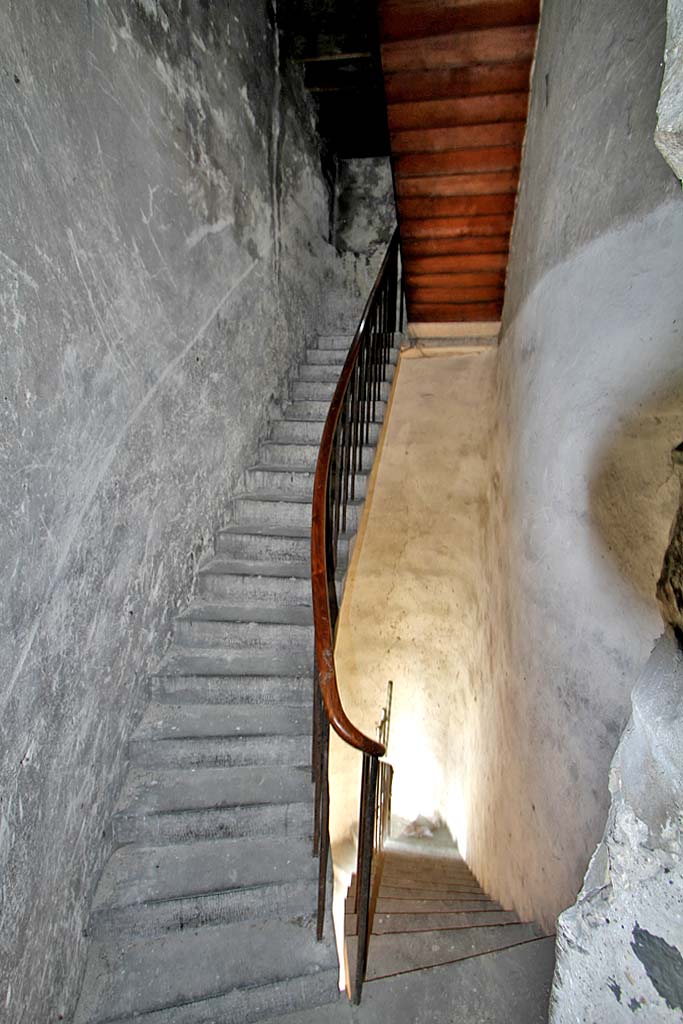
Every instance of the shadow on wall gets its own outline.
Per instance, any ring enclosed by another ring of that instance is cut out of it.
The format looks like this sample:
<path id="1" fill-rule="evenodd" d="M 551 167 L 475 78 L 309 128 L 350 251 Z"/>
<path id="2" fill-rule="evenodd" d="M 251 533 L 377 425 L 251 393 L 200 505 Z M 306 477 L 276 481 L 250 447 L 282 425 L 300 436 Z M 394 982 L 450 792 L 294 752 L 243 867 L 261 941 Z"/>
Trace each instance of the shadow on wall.
<path id="1" fill-rule="evenodd" d="M 620 418 L 614 432 L 609 435 L 594 464 L 589 484 L 589 511 L 592 526 L 616 571 L 630 583 L 639 598 L 652 609 L 656 599 L 655 591 L 673 515 L 678 499 L 678 480 L 670 459 L 670 453 L 680 439 L 683 428 L 683 374 L 676 374 L 666 387 L 645 398 L 630 412 Z"/>

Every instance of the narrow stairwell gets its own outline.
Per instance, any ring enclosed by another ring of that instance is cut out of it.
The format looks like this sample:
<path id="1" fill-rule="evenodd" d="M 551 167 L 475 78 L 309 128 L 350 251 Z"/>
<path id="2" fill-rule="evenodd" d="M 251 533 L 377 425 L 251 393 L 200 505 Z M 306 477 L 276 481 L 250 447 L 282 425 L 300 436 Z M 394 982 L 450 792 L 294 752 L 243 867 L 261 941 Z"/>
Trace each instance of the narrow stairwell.
<path id="1" fill-rule="evenodd" d="M 453 965 L 470 958 L 493 954 L 546 937 L 537 924 L 521 922 L 515 913 L 505 909 L 486 894 L 460 856 L 431 853 L 418 843 L 393 845 L 389 842 L 382 857 L 370 936 L 366 983 L 407 974 L 442 965 Z M 354 911 L 355 883 L 354 877 L 347 898 L 345 933 L 349 961 L 355 958 L 356 918 Z"/>
<path id="2" fill-rule="evenodd" d="M 373 912 L 366 977 L 359 1006 L 343 999 L 321 1009 L 296 1012 L 277 1020 L 277 1024 L 489 1024 L 547 1024 L 549 996 L 554 966 L 554 936 L 546 935 L 537 924 L 521 922 L 515 913 L 492 900 L 477 882 L 444 828 L 431 837 L 388 840 L 374 869 Z M 347 964 L 354 964 L 356 953 L 355 877 L 347 897 L 345 923 Z"/>
<path id="3" fill-rule="evenodd" d="M 313 654 L 309 543 L 313 476 L 323 425 L 350 340 L 350 334 L 321 336 L 307 352 L 292 391 L 292 401 L 260 447 L 259 463 L 246 472 L 244 492 L 234 499 L 231 524 L 217 534 L 214 556 L 200 569 L 195 600 L 176 622 L 173 644 L 151 686 L 152 700 L 130 744 L 130 767 L 112 824 L 115 849 L 100 879 L 91 913 L 88 963 L 74 1024 L 113 1024 L 136 1020 L 151 1024 L 245 1024 L 331 1004 L 338 1000 L 338 966 L 330 920 L 323 943 L 315 942 L 317 863 L 311 853 L 313 805 L 310 714 Z M 374 423 L 365 453 L 365 470 L 350 509 L 342 550 L 342 570 L 357 526 L 380 427 Z M 397 355 L 393 349 L 376 417 L 382 421 Z"/>

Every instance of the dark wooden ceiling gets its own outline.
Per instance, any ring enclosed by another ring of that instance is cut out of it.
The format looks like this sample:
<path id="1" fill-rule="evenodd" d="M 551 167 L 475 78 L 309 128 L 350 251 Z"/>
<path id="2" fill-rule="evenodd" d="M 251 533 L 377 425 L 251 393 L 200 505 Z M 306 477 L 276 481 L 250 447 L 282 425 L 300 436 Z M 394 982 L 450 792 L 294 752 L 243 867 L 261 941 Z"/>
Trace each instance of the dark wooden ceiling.
<path id="1" fill-rule="evenodd" d="M 303 67 L 304 83 L 315 99 L 318 115 L 318 130 L 327 143 L 331 153 L 340 157 L 369 157 L 389 155 L 389 145 L 383 84 L 379 52 L 376 9 L 374 0 L 288 0 L 278 5 L 278 20 L 285 56 Z"/>
<path id="2" fill-rule="evenodd" d="M 537 0 L 379 0 L 380 43 L 410 321 L 416 322 L 492 321 L 501 318 L 508 250 L 527 112 L 529 83 L 539 12 Z"/>
<path id="3" fill-rule="evenodd" d="M 489 321 L 501 318 L 509 242 L 527 114 L 529 82 L 539 15 L 539 0 L 288 0 L 277 7 L 284 54 L 304 67 L 304 82 L 318 103 L 318 126 L 331 154 L 342 157 L 392 156 L 410 320 L 415 321 Z"/>

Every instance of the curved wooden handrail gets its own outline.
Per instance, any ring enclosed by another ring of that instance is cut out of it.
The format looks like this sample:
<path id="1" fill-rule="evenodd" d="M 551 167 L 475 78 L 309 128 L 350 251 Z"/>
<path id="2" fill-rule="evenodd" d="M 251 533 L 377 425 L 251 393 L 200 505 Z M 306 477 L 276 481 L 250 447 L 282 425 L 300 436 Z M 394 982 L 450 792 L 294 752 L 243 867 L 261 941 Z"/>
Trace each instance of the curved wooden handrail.
<path id="1" fill-rule="evenodd" d="M 313 614 L 315 633 L 315 653 L 321 695 L 326 716 L 330 725 L 343 740 L 355 749 L 376 757 L 383 757 L 386 746 L 364 734 L 349 718 L 344 709 L 339 692 L 334 661 L 334 635 L 330 607 L 327 523 L 326 504 L 334 441 L 347 392 L 367 334 L 369 321 L 392 256 L 399 243 L 397 228 L 388 247 L 378 274 L 365 306 L 337 384 L 323 430 L 314 481 L 312 507 L 311 546 L 311 574 Z"/>

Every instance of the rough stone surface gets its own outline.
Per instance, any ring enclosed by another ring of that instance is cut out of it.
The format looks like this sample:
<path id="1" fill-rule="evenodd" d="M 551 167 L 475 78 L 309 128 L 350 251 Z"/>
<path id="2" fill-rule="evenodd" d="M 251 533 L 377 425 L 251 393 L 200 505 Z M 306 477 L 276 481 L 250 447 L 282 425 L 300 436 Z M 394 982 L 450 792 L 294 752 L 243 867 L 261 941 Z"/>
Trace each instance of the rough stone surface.
<path id="1" fill-rule="evenodd" d="M 0 221 L 1 557 L 4 584 L 0 608 L 0 864 L 2 915 L 0 934 L 0 1016 L 11 1022 L 48 1021 L 70 1012 L 82 965 L 83 933 L 89 898 L 110 847 L 103 837 L 121 777 L 126 743 L 144 701 L 143 682 L 165 645 L 171 613 L 190 591 L 197 563 L 271 411 L 287 397 L 287 373 L 313 333 L 334 279 L 334 248 L 328 244 L 329 204 L 309 112 L 296 81 L 280 77 L 272 6 L 264 0 L 215 5 L 195 0 L 180 5 L 160 0 L 92 0 L 78 4 L 3 4 L 0 13 L 0 107 L 3 112 Z"/>
<path id="2" fill-rule="evenodd" d="M 680 496 L 679 507 L 673 523 L 661 574 L 657 584 L 657 595 L 665 621 L 675 628 L 683 632 L 683 443 L 674 449 L 672 455 L 672 462 L 679 475 L 680 481 Z"/>
<path id="3" fill-rule="evenodd" d="M 464 794 L 468 861 L 484 888 L 523 915 L 548 924 L 574 900 L 606 819 L 609 765 L 629 713 L 629 693 L 662 627 L 654 592 L 678 498 L 678 483 L 670 465 L 670 450 L 680 441 L 683 400 L 683 295 L 679 257 L 683 249 L 683 197 L 652 142 L 664 28 L 664 3 L 614 0 L 598 5 L 547 1 L 543 10 L 519 200 L 513 238 L 498 365 L 498 421 L 494 441 L 486 579 L 491 603 L 483 612 L 482 660 L 464 764 L 472 766 L 460 780 Z M 446 819 L 456 823 L 460 812 L 454 804 Z"/>
<path id="4" fill-rule="evenodd" d="M 657 125 L 654 136 L 656 145 L 679 179 L 683 179 L 683 2 L 679 0 L 668 0 L 667 11 L 667 27 L 666 46 L 664 56 L 664 72 L 657 113 Z"/>
<path id="5" fill-rule="evenodd" d="M 334 240 L 344 265 L 345 305 L 357 309 L 358 319 L 374 282 L 387 246 L 396 225 L 396 217 L 390 161 L 388 157 L 364 159 L 339 160 L 336 192 Z"/>
<path id="6" fill-rule="evenodd" d="M 551 1024 L 600 1021 L 609 1024 L 643 1019 L 649 1022 L 680 1022 L 683 1008 L 683 654 L 672 632 L 660 638 L 632 693 L 632 714 L 613 761 L 610 775 L 611 807 L 603 838 L 595 853 L 577 902 L 560 916 L 557 945 L 558 962 L 552 993 Z"/>

